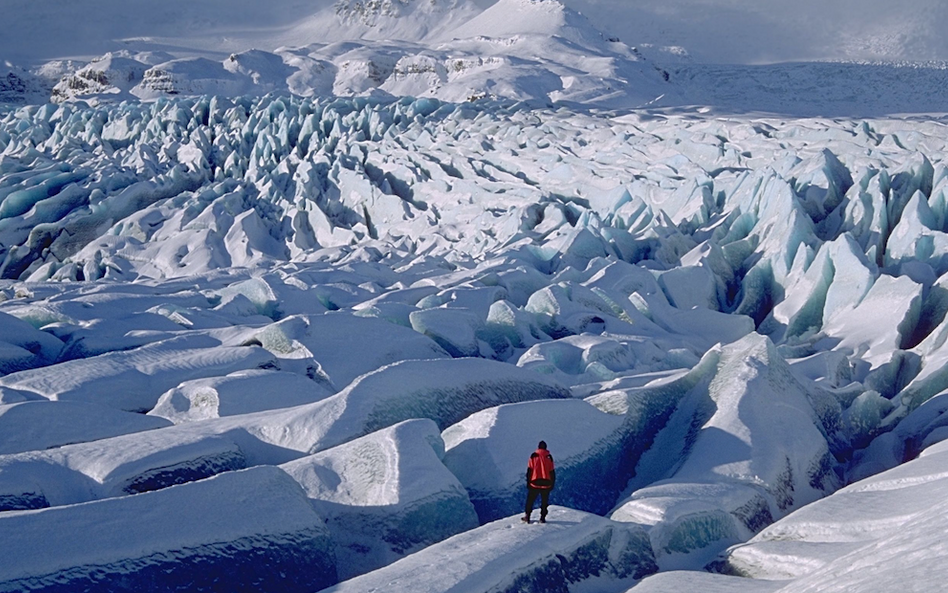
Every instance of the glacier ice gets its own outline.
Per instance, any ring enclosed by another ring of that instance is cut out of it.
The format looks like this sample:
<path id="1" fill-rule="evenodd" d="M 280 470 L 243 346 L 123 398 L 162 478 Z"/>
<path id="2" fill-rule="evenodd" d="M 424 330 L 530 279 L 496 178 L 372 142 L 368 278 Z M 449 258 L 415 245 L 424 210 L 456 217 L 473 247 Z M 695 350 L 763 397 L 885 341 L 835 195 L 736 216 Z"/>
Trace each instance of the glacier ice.
<path id="1" fill-rule="evenodd" d="M 259 344 L 278 358 L 283 366 L 292 366 L 289 361 L 298 361 L 311 365 L 315 362 L 319 369 L 318 374 L 334 391 L 344 388 L 360 375 L 399 361 L 447 358 L 447 353 L 433 341 L 417 333 L 382 320 L 338 313 L 318 316 L 290 316 L 253 333 L 241 344 L 248 345 Z"/>
<path id="2" fill-rule="evenodd" d="M 315 591 L 338 581 L 327 528 L 309 504 L 298 484 L 277 468 L 263 467 L 232 473 L 153 493 L 21 513 L 0 514 L 0 531 L 5 561 L 0 572 L 0 586 L 8 590 L 39 589 L 52 591 L 89 590 L 133 591 L 152 587 L 209 590 L 244 587 L 248 582 L 265 591 Z"/>
<path id="3" fill-rule="evenodd" d="M 325 519 L 333 542 L 339 578 L 343 580 L 374 570 L 451 536 L 478 527 L 477 516 L 465 489 L 441 462 L 445 447 L 437 426 L 432 420 L 409 420 L 321 452 L 279 466 L 302 485 L 318 514 Z"/>
<path id="4" fill-rule="evenodd" d="M 108 353 L 93 357 L 63 362 L 56 365 L 57 372 L 27 370 L 9 374 L 0 379 L 0 385 L 33 392 L 52 400 L 80 401 L 108 406 L 127 411 L 147 411 L 154 407 L 162 393 L 183 380 L 219 375 L 238 370 L 272 367 L 275 363 L 273 356 L 261 347 L 215 347 L 215 339 L 194 337 L 189 339 L 174 338 L 125 352 Z"/>
<path id="5" fill-rule="evenodd" d="M 774 523 L 748 542 L 728 550 L 724 570 L 756 579 L 777 579 L 789 581 L 780 591 L 849 590 L 896 587 L 896 583 L 935 584 L 944 576 L 940 560 L 945 554 L 945 547 L 938 539 L 945 516 L 941 493 L 944 488 L 944 465 L 945 447 L 941 444 L 926 449 L 920 457 L 901 466 L 857 482 Z"/>
<path id="6" fill-rule="evenodd" d="M 656 569 L 647 538 L 640 527 L 610 521 L 601 517 L 562 507 L 551 506 L 547 524 L 542 526 L 521 525 L 516 517 L 501 519 L 455 536 L 374 572 L 346 581 L 327 589 L 327 593 L 375 590 L 381 588 L 391 591 L 566 591 L 570 585 L 580 585 L 585 580 L 603 575 L 640 578 Z"/>
<path id="7" fill-rule="evenodd" d="M 526 494 L 525 473 L 527 461 L 540 439 L 547 442 L 556 463 L 557 485 L 550 498 L 556 504 L 601 515 L 614 505 L 632 472 L 628 442 L 634 438 L 622 418 L 607 414 L 580 400 L 562 400 L 503 405 L 479 412 L 443 430 L 446 449 L 444 462 L 468 491 L 482 523 L 522 512 Z"/>
<path id="8" fill-rule="evenodd" d="M 378 93 L 349 99 L 293 96 L 173 98 L 146 103 L 34 106 L 0 112 L 0 397 L 10 436 L 0 464 L 0 520 L 175 492 L 259 466 L 290 467 L 305 491 L 300 496 L 328 527 L 340 576 L 384 580 L 384 570 L 424 564 L 425 553 L 458 537 L 471 549 L 532 526 L 475 523 L 519 513 L 525 457 L 541 437 L 548 441 L 563 471 L 553 501 L 613 518 L 583 518 L 648 550 L 648 569 L 763 562 L 773 578 L 826 580 L 866 542 L 789 541 L 766 534 L 851 482 L 935 453 L 945 437 L 946 284 L 939 234 L 948 232 L 943 122 L 878 118 L 857 120 L 702 117 L 685 112 L 585 113 L 528 103 L 393 98 Z M 240 54 L 220 64 L 169 62 L 164 55 L 147 64 L 183 85 L 206 66 L 218 84 L 258 76 L 264 85 L 296 68 L 311 68 L 312 84 L 332 84 L 313 47 Z M 544 587 L 550 574 L 584 588 L 626 589 L 633 574 L 574 560 L 572 544 L 527 559 L 513 543 L 504 582 L 472 578 L 496 587 Z M 352 83 L 369 85 L 373 68 L 388 68 L 405 88 L 442 74 L 440 61 L 394 52 L 385 64 L 356 45 L 325 50 L 351 59 Z M 869 532 L 869 516 L 918 529 L 929 517 L 886 514 L 870 504 L 843 527 Z M 640 585 L 726 587 L 730 577 L 675 573 Z M 895 487 L 884 508 L 911 508 L 910 491 Z M 772 582 L 741 581 L 750 590 L 773 590 Z M 718 551 L 758 536 L 720 561 Z M 603 557 L 601 541 L 579 553 Z"/>
<path id="9" fill-rule="evenodd" d="M 682 400 L 639 463 L 640 470 L 653 472 L 654 484 L 638 489 L 611 513 L 611 518 L 648 524 L 657 556 L 719 548 L 746 538 L 784 514 L 834 491 L 839 485 L 833 453 L 844 453 L 838 447 L 848 446 L 840 419 L 839 403 L 796 378 L 768 338 L 754 334 L 722 348 L 717 363 L 708 365 L 710 373 Z"/>
<path id="10" fill-rule="evenodd" d="M 634 587 L 625 593 L 668 593 L 685 590 L 700 590 L 709 593 L 773 593 L 781 590 L 785 583 L 778 580 L 749 579 L 704 572 L 680 570 L 663 572 L 647 577 Z"/>
<path id="11" fill-rule="evenodd" d="M 48 333 L 39 331 L 28 323 L 12 315 L 5 313 L 0 313 L 0 333 L 3 337 L 0 341 L 0 373 L 5 374 L 49 364 L 57 359 L 63 348 L 63 343 Z"/>
<path id="12" fill-rule="evenodd" d="M 327 449 L 410 419 L 429 418 L 443 429 L 482 409 L 513 402 L 570 397 L 569 391 L 555 381 L 503 363 L 481 359 L 408 360 L 368 373 L 337 394 L 309 404 L 183 423 L 166 428 L 64 446 L 56 449 L 0 455 L 0 499 L 5 510 L 60 505 L 163 488 L 250 466 L 279 464 Z"/>
<path id="13" fill-rule="evenodd" d="M 165 418 L 177 424 L 222 416 L 237 415 L 266 410 L 292 407 L 321 400 L 333 394 L 327 387 L 302 375 L 286 372 L 260 369 L 234 372 L 222 377 L 214 377 L 187 381 L 162 394 L 154 408 L 147 414 L 151 416 Z"/>
<path id="14" fill-rule="evenodd" d="M 43 399 L 0 405 L 0 455 L 47 449 L 80 442 L 87 442 L 124 434 L 135 433 L 168 426 L 169 422 L 162 418 L 151 418 L 98 405 L 79 402 L 53 402 Z"/>
<path id="15" fill-rule="evenodd" d="M 148 433 L 133 433 L 43 450 L 0 455 L 0 510 L 15 510 L 58 506 L 162 489 L 177 484 L 194 481 L 224 472 L 241 469 L 249 465 L 245 456 L 233 437 L 183 432 L 174 436 Z"/>

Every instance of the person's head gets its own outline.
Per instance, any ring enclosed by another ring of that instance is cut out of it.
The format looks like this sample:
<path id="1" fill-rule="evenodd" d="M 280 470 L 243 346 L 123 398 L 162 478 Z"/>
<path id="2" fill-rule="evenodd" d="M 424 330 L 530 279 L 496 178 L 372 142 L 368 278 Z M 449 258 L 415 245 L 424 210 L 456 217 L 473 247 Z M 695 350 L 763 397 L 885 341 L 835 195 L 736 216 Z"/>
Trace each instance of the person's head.
<path id="1" fill-rule="evenodd" d="M 547 445 L 545 441 L 541 440 L 538 444 L 538 448 L 541 449 L 545 450 L 547 449 Z"/>

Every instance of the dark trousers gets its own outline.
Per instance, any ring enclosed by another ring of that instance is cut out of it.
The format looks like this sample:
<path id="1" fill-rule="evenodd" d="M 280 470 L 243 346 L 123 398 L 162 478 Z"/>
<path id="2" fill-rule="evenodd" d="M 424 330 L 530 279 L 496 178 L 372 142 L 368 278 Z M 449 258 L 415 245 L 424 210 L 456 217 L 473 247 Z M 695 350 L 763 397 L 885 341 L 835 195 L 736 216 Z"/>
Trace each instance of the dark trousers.
<path id="1" fill-rule="evenodd" d="M 529 517 L 533 509 L 536 500 L 539 495 L 540 501 L 540 518 L 543 519 L 547 516 L 550 491 L 550 489 L 540 489 L 528 487 L 528 491 L 525 508 L 525 513 L 527 517 Z"/>

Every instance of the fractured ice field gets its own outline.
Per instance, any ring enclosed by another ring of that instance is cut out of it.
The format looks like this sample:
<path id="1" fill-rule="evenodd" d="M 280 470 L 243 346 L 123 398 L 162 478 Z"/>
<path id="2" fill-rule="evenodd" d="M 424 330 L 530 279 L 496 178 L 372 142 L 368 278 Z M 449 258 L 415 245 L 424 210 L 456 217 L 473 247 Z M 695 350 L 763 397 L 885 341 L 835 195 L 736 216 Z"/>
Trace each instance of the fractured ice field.
<path id="1" fill-rule="evenodd" d="M 946 553 L 941 500 L 948 421 L 948 129 L 939 119 L 833 119 L 719 118 L 675 111 L 580 112 L 505 101 L 443 102 L 432 99 L 164 98 L 145 104 L 29 106 L 0 113 L 0 545 L 5 548 L 0 590 L 93 590 L 254 588 L 261 591 L 441 591 L 853 590 L 877 582 L 943 583 Z M 547 441 L 559 469 L 549 524 L 521 525 L 525 463 L 540 439 Z M 69 529 L 87 534 L 81 546 L 70 540 Z"/>

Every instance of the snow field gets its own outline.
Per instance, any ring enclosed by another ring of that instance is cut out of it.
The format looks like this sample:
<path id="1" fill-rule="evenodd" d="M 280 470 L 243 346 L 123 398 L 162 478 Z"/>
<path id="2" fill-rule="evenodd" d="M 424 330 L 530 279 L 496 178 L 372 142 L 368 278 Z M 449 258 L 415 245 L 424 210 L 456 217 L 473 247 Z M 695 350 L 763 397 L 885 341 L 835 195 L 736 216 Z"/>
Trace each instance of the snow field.
<path id="1" fill-rule="evenodd" d="M 34 3 L 10 0 L 9 10 L 18 17 L 16 26 L 6 27 L 0 40 L 0 102 L 16 105 L 70 102 L 111 103 L 207 94 L 235 96 L 277 93 L 301 96 L 413 96 L 460 102 L 489 97 L 579 107 L 622 109 L 657 107 L 736 114 L 764 112 L 801 116 L 857 116 L 909 113 L 945 113 L 946 105 L 940 91 L 948 78 L 948 47 L 933 24 L 945 19 L 945 8 L 933 0 L 914 0 L 900 12 L 886 3 L 848 0 L 830 8 L 809 3 L 809 10 L 757 5 L 746 0 L 724 8 L 687 0 L 630 6 L 623 2 L 483 0 L 347 2 L 280 0 L 263 12 L 251 2 L 190 4 L 181 2 L 131 10 L 121 2 L 102 0 L 79 8 L 63 2 Z"/>
<path id="2" fill-rule="evenodd" d="M 90 24 L 87 11 L 60 4 L 38 7 L 18 2 L 10 9 L 18 13 L 20 27 L 5 32 L 0 52 L 7 60 L 0 100 L 20 104 L 31 101 L 107 103 L 195 95 L 243 96 L 276 92 L 301 96 L 361 95 L 437 97 L 457 103 L 484 96 L 621 105 L 649 103 L 670 90 L 660 68 L 631 47 L 607 39 L 584 16 L 560 2 L 505 0 L 488 7 L 481 2 L 320 2 L 303 5 L 295 0 L 276 3 L 263 15 L 258 6 L 182 5 L 129 12 L 126 6 L 105 0 L 89 11 L 100 16 Z M 58 39 L 37 46 L 25 32 L 41 28 L 48 37 L 50 29 L 63 29 Z M 221 12 L 234 12 L 236 18 L 221 18 Z M 99 32 L 95 36 L 85 35 L 83 27 Z M 205 27 L 216 31 L 209 38 Z"/>

